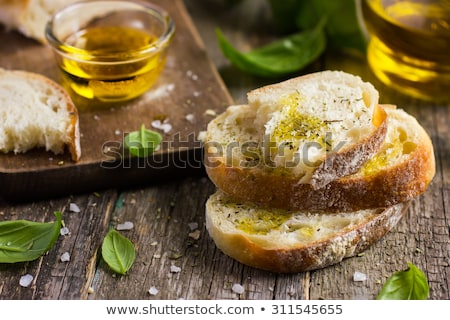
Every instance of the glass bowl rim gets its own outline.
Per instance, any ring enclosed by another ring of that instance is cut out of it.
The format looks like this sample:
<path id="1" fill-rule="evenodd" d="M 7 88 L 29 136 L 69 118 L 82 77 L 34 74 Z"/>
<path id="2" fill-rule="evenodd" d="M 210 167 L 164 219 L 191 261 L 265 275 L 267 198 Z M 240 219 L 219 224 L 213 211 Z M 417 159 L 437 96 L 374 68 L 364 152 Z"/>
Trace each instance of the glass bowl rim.
<path id="1" fill-rule="evenodd" d="M 164 9 L 150 2 L 137 0 L 92 0 L 88 1 L 85 0 L 72 3 L 61 8 L 55 12 L 47 23 L 45 29 L 45 36 L 48 43 L 60 54 L 69 56 L 70 59 L 91 60 L 91 62 L 102 63 L 101 59 L 116 58 L 118 53 L 97 55 L 86 52 L 86 50 L 67 44 L 56 36 L 53 31 L 54 22 L 61 14 L 78 7 L 82 7 L 87 4 L 104 3 L 113 3 L 111 2 L 123 3 L 127 5 L 132 5 L 157 17 L 157 19 L 163 23 L 164 29 L 161 35 L 152 43 L 137 50 L 124 52 L 119 54 L 127 62 L 133 59 L 144 57 L 163 50 L 171 41 L 175 32 L 175 24 L 173 19 L 169 13 Z M 115 64 L 121 61 L 114 60 Z"/>

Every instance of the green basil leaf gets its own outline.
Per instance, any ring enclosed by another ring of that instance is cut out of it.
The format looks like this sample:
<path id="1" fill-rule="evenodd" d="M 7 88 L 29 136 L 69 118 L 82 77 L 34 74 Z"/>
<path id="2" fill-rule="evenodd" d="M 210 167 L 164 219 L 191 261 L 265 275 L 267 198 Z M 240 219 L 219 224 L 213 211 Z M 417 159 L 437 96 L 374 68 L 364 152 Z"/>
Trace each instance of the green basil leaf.
<path id="1" fill-rule="evenodd" d="M 302 6 L 299 11 L 296 22 L 299 28 L 308 28 L 314 25 L 318 19 L 325 18 L 327 22 L 325 27 L 327 38 L 327 44 L 331 47 L 343 50 L 346 49 L 355 49 L 365 53 L 367 47 L 367 43 L 361 27 L 359 23 L 356 4 L 355 0 L 340 0 L 336 1 L 322 0 L 317 0 L 298 4 Z"/>
<path id="2" fill-rule="evenodd" d="M 59 212 L 55 212 L 56 221 L 52 223 L 42 223 L 24 220 L 6 221 L 0 222 L 0 263 L 14 263 L 35 260 L 52 248 L 59 235 L 62 221 L 62 214 Z"/>
<path id="3" fill-rule="evenodd" d="M 154 152 L 161 142 L 163 137 L 157 132 L 150 130 L 146 129 L 143 124 L 138 131 L 131 132 L 125 136 L 124 141 L 124 145 L 129 151 L 133 155 L 139 157 L 147 157 Z"/>
<path id="4" fill-rule="evenodd" d="M 272 77 L 290 74 L 300 70 L 308 65 L 318 58 L 325 49 L 326 45 L 326 40 L 323 28 L 324 24 L 321 20 L 314 28 L 300 32 L 246 53 L 243 53 L 234 48 L 227 40 L 219 29 L 215 30 L 220 47 L 225 56 L 237 67 L 244 71 L 258 76 L 267 77 Z"/>
<path id="5" fill-rule="evenodd" d="M 103 241 L 102 248 L 102 258 L 114 272 L 124 275 L 131 267 L 134 262 L 135 258 L 135 251 L 133 243 L 128 239 L 112 228 L 105 237 Z"/>
<path id="6" fill-rule="evenodd" d="M 387 280 L 377 298 L 379 300 L 426 300 L 429 295 L 429 286 L 425 274 L 412 263 L 408 263 L 408 269 L 404 271 L 400 271 L 395 273 Z"/>

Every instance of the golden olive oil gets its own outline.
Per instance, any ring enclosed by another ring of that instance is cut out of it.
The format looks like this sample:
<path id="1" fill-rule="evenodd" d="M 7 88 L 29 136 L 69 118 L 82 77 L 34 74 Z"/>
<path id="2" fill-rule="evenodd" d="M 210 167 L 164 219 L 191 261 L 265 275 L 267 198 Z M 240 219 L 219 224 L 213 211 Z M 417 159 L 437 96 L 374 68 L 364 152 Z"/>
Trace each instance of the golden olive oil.
<path id="1" fill-rule="evenodd" d="M 157 50 L 151 54 L 151 46 L 158 38 L 142 30 L 126 27 L 102 26 L 87 28 L 76 33 L 64 40 L 67 45 L 66 51 L 71 54 L 63 57 L 60 66 L 63 72 L 63 85 L 79 95 L 88 99 L 97 99 L 103 101 L 118 101 L 132 99 L 142 94 L 152 86 L 162 71 L 165 61 L 165 53 Z"/>
<path id="2" fill-rule="evenodd" d="M 450 0 L 406 0 L 401 1 L 395 0 L 363 0 L 361 9 L 368 30 L 370 34 L 370 40 L 368 48 L 368 62 L 377 77 L 384 83 L 405 93 L 422 99 L 438 101 L 450 101 Z"/>

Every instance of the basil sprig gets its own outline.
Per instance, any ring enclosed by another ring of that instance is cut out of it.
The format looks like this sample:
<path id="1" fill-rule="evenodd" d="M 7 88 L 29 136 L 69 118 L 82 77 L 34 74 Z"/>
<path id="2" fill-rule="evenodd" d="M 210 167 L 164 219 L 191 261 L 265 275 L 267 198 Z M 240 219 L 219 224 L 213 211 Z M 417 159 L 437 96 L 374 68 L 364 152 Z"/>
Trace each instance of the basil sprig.
<path id="1" fill-rule="evenodd" d="M 133 155 L 137 157 L 147 157 L 154 152 L 161 142 L 163 137 L 157 132 L 150 130 L 146 129 L 143 123 L 139 130 L 131 132 L 126 135 L 124 139 L 124 145 L 129 151 Z"/>
<path id="2" fill-rule="evenodd" d="M 102 258 L 114 272 L 124 275 L 130 269 L 134 262 L 135 258 L 135 251 L 133 243 L 128 239 L 112 228 L 105 237 L 103 241 L 102 248 Z"/>
<path id="3" fill-rule="evenodd" d="M 216 31 L 218 42 L 223 53 L 233 65 L 247 73 L 263 77 L 276 77 L 288 75 L 301 70 L 313 62 L 327 49 L 339 50 L 354 49 L 365 52 L 367 44 L 364 34 L 359 24 L 355 0 L 338 0 L 334 1 L 324 0 L 316 0 L 312 1 L 306 0 L 268 0 L 271 8 L 274 19 L 280 30 L 288 34 L 287 36 L 262 47 L 244 53 L 236 49 L 224 36 L 220 30 Z"/>
<path id="4" fill-rule="evenodd" d="M 426 300 L 429 295 L 429 286 L 425 274 L 412 263 L 408 263 L 408 269 L 404 271 L 400 271 L 395 273 L 388 279 L 377 297 L 378 300 Z"/>
<path id="5" fill-rule="evenodd" d="M 0 263 L 15 263 L 35 260 L 52 248 L 59 235 L 62 221 L 62 214 L 55 211 L 56 221 L 52 223 L 43 223 L 24 220 L 20 220 L 4 221 L 0 222 Z"/>
<path id="6" fill-rule="evenodd" d="M 324 50 L 326 45 L 326 39 L 322 21 L 317 24 L 314 28 L 294 34 L 286 38 L 276 41 L 265 46 L 246 53 L 243 53 L 234 48 L 227 40 L 219 29 L 215 30 L 221 48 L 224 54 L 234 65 L 243 70 L 256 75 L 265 77 L 278 76 L 294 72 L 301 69 L 319 57 Z"/>

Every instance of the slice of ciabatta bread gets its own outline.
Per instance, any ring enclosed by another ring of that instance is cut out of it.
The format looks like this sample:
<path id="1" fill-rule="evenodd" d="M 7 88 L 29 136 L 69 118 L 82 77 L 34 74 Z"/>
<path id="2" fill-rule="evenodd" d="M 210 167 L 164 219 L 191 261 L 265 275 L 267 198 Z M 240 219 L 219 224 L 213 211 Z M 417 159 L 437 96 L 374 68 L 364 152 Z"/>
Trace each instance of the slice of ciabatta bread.
<path id="1" fill-rule="evenodd" d="M 45 30 L 46 24 L 54 13 L 59 9 L 66 5 L 76 2 L 78 0 L 0 0 L 0 23 L 3 24 L 6 28 L 16 30 L 28 37 L 33 38 L 43 43 L 46 42 L 45 37 Z"/>
<path id="2" fill-rule="evenodd" d="M 63 153 L 66 144 L 74 161 L 79 161 L 81 154 L 78 112 L 67 92 L 57 83 L 42 75 L 25 71 L 0 69 L 0 119 L 0 151 L 5 152 L 24 153 L 31 149 L 42 147 L 57 154 Z"/>
<path id="3" fill-rule="evenodd" d="M 206 164 L 209 175 L 213 181 L 220 180 L 227 171 L 247 174 L 243 167 L 250 167 L 266 174 L 270 172 L 277 180 L 280 175 L 288 175 L 296 178 L 296 184 L 308 184 L 317 189 L 340 177 L 354 173 L 379 150 L 385 138 L 387 127 L 385 110 L 378 107 L 378 93 L 370 83 L 364 82 L 359 77 L 339 71 L 324 71 L 300 77 L 251 91 L 248 95 L 248 106 L 232 106 L 208 124 L 206 138 Z"/>
<path id="4" fill-rule="evenodd" d="M 391 206 L 398 203 L 410 200 L 426 191 L 435 174 L 435 160 L 433 147 L 430 137 L 416 119 L 401 109 L 396 109 L 392 106 L 383 106 L 387 113 L 388 127 L 386 138 L 379 152 L 361 167 L 356 173 L 337 179 L 318 189 L 314 189 L 311 185 L 298 183 L 298 178 L 287 170 L 280 170 L 253 164 L 252 156 L 258 152 L 247 148 L 248 160 L 233 166 L 211 161 L 210 163 L 214 168 L 207 168 L 211 178 L 217 187 L 225 192 L 230 196 L 241 201 L 251 201 L 267 206 L 280 208 L 330 212 L 348 211 Z M 233 137 L 238 137 L 244 141 L 252 140 L 251 134 L 244 131 L 241 126 L 233 125 L 254 116 L 253 109 L 247 106 L 238 106 L 228 110 L 222 122 L 226 126 Z"/>
<path id="5" fill-rule="evenodd" d="M 221 191 L 217 191 L 206 202 L 206 228 L 217 247 L 227 255 L 248 266 L 279 273 L 294 273 L 323 268 L 337 263 L 348 257 L 352 257 L 365 250 L 385 235 L 402 217 L 407 210 L 409 202 L 401 203 L 386 209 L 374 209 L 349 212 L 323 214 L 304 211 L 288 211 L 259 207 L 252 203 L 234 202 Z"/>

